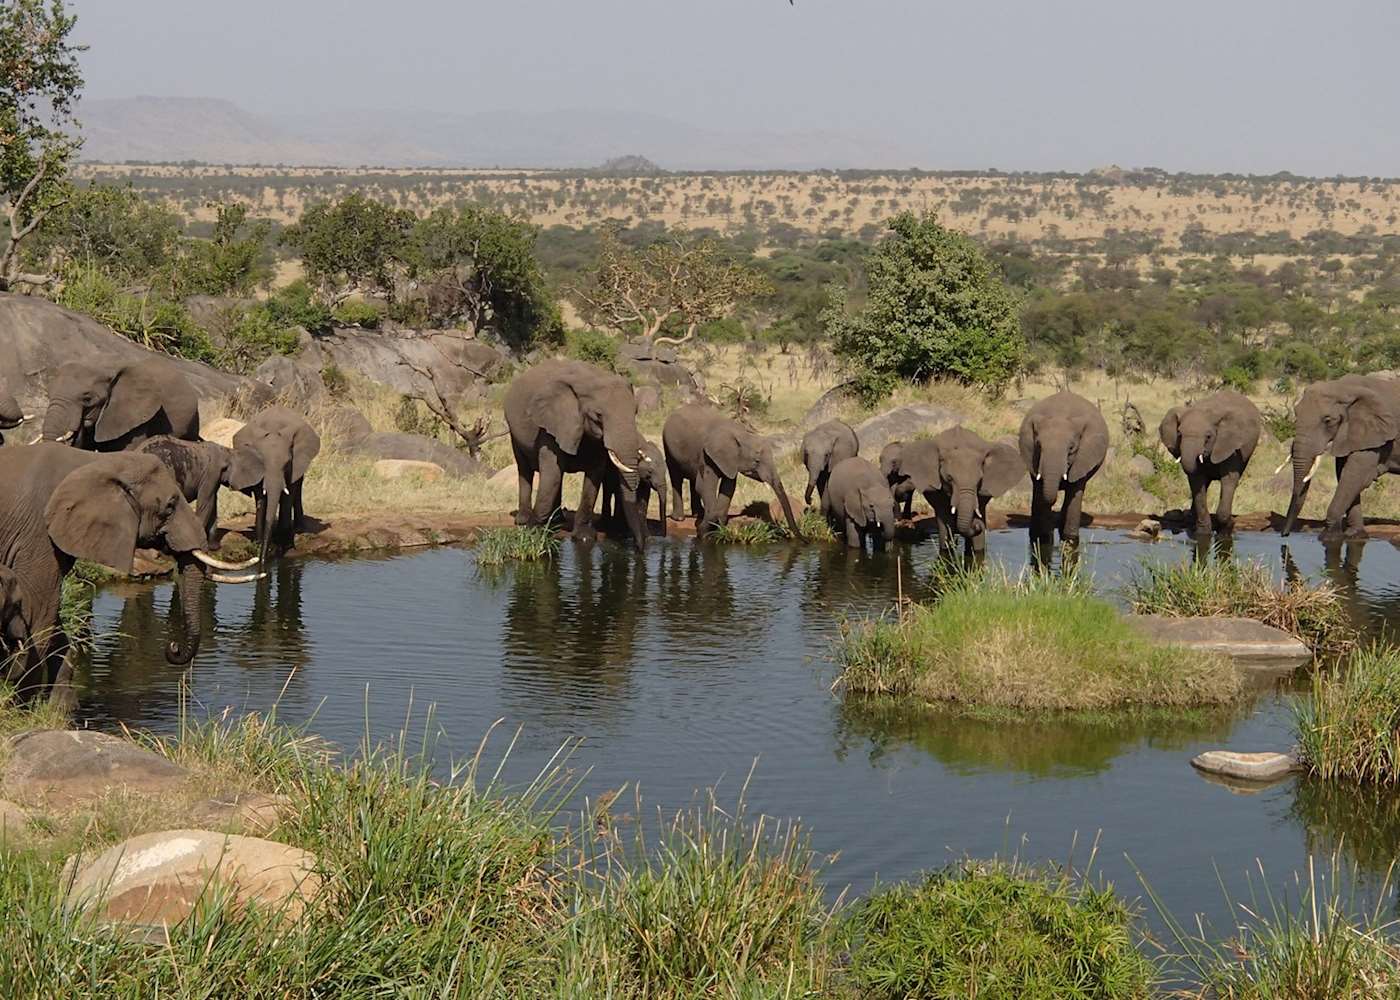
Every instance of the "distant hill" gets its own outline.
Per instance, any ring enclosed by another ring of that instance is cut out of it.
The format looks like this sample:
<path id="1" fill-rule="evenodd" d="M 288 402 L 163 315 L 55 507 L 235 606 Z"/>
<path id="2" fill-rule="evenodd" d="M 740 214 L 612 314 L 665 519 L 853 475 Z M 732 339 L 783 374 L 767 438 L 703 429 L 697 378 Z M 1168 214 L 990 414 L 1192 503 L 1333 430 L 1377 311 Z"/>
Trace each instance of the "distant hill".
<path id="1" fill-rule="evenodd" d="M 661 116 L 610 111 L 492 112 L 409 112 L 357 110 L 328 113 L 256 114 L 220 98 L 138 97 L 84 100 L 80 112 L 86 138 L 82 156 L 89 161 L 120 162 L 129 160 L 250 164 L 583 168 L 632 155 L 639 148 L 673 170 L 789 169 L 914 166 L 917 158 L 895 145 L 837 131 L 773 133 L 705 129 Z"/>

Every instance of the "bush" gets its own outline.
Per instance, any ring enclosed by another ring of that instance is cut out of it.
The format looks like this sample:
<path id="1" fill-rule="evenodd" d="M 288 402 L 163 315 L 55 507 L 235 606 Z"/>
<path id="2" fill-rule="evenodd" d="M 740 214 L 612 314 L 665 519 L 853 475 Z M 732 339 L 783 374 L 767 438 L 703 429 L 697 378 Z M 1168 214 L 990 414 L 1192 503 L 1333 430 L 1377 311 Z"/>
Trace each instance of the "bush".
<path id="1" fill-rule="evenodd" d="M 394 422 L 397 430 L 406 433 L 434 437 L 441 431 L 444 425 L 440 419 L 425 410 L 416 398 L 404 395 L 400 398 L 394 414 Z"/>
<path id="2" fill-rule="evenodd" d="M 333 318 L 330 309 L 317 301 L 313 289 L 304 279 L 299 279 L 275 291 L 267 301 L 267 305 L 280 324 L 300 327 L 313 334 L 331 328 Z"/>
<path id="3" fill-rule="evenodd" d="M 358 327 L 366 329 L 373 329 L 378 327 L 384 315 L 384 311 L 374 303 L 358 300 L 346 300 L 335 307 L 331 314 L 336 324 L 345 327 Z"/>
<path id="4" fill-rule="evenodd" d="M 1296 418 L 1291 408 L 1283 406 L 1267 405 L 1261 409 L 1261 414 L 1263 425 L 1278 442 L 1286 442 L 1292 439 L 1296 433 Z"/>
<path id="5" fill-rule="evenodd" d="M 1067 997 L 1091 997 L 1109 1000 L 1150 997 L 1154 968 L 1136 948 L 1135 912 L 1117 898 L 1111 887 L 1096 888 L 1073 880 L 1069 875 L 1005 863 L 968 861 L 925 876 L 921 882 L 880 890 L 854 906 L 842 924 L 849 956 L 847 975 L 858 996 L 872 1000 L 975 997 L 990 1000 L 1049 1000 Z"/>
<path id="6" fill-rule="evenodd" d="M 327 392 L 332 399 L 343 400 L 349 395 L 349 381 L 346 375 L 337 365 L 329 364 L 321 369 L 321 378 Z"/>
<path id="7" fill-rule="evenodd" d="M 1023 368 L 1025 351 L 1014 295 L 1003 285 L 981 248 L 969 238 L 939 225 L 933 217 L 905 213 L 889 221 L 891 233 L 865 260 L 869 291 L 864 309 L 854 314 L 847 312 L 845 287 L 832 285 L 824 321 L 835 350 L 861 382 L 858 391 L 866 399 L 896 378 L 919 383 L 933 379 L 947 379 L 999 391 Z"/>
<path id="8" fill-rule="evenodd" d="M 476 542 L 476 556 L 478 565 L 499 566 L 509 561 L 531 562 L 555 559 L 562 545 L 554 530 L 546 526 L 515 526 L 482 529 L 478 532 Z"/>
<path id="9" fill-rule="evenodd" d="M 1400 652 L 1376 646 L 1360 651 L 1348 661 L 1314 675 L 1312 698 L 1295 701 L 1295 715 L 1300 761 L 1316 777 L 1392 786 L 1400 784 Z"/>
<path id="10" fill-rule="evenodd" d="M 1152 642 L 1136 631 L 1111 604 L 1092 595 L 1078 579 L 1031 575 L 1016 579 L 995 571 L 950 575 L 937 581 L 938 592 L 933 605 L 915 605 L 897 617 L 844 623 L 838 644 L 839 684 L 851 694 L 887 695 L 965 711 L 988 708 L 1024 712 L 1088 712 L 1151 709 L 1182 709 L 1233 702 L 1240 694 L 1240 678 L 1227 658 Z"/>
<path id="11" fill-rule="evenodd" d="M 570 330 L 566 336 L 565 346 L 568 356 L 577 360 L 593 364 L 611 371 L 617 371 L 618 344 L 615 338 L 605 332 L 593 329 Z"/>
<path id="12" fill-rule="evenodd" d="M 242 311 L 227 333 L 227 343 L 220 359 L 220 366 L 241 374 L 250 374 L 266 359 L 274 355 L 295 355 L 300 348 L 300 334 L 298 328 L 278 322 L 275 310 L 266 303 L 260 303 Z"/>
<path id="13" fill-rule="evenodd" d="M 77 265 L 65 271 L 62 287 L 56 299 L 59 305 L 90 316 L 122 335 L 150 349 L 211 364 L 218 362 L 217 354 L 207 334 L 193 319 L 183 305 L 169 300 L 152 290 L 128 291 L 107 273 L 93 266 Z"/>

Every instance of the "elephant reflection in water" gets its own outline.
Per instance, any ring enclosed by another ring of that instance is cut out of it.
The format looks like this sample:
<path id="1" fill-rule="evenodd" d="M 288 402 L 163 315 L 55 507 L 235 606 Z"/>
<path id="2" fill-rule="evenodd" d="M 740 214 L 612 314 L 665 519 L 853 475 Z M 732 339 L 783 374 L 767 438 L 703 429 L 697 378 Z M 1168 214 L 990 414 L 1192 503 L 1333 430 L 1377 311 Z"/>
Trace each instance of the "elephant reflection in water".
<path id="1" fill-rule="evenodd" d="M 1378 633 L 1400 620 L 1400 594 L 1392 594 L 1388 591 L 1380 594 L 1364 595 L 1359 587 L 1360 571 L 1366 544 L 1364 539 L 1343 540 L 1334 536 L 1323 539 L 1324 574 L 1335 589 L 1351 621 L 1364 632 Z M 1305 577 L 1294 559 L 1289 546 L 1285 544 L 1280 547 L 1285 578 L 1289 583 L 1303 582 Z"/>
<path id="2" fill-rule="evenodd" d="M 253 595 L 253 605 L 245 623 L 230 622 L 226 630 L 229 634 L 228 646 L 234 662 L 245 669 L 264 669 L 271 666 L 293 678 L 303 676 L 311 658 L 303 612 L 302 587 L 303 562 L 283 559 L 269 565 L 269 578 L 257 582 Z"/>

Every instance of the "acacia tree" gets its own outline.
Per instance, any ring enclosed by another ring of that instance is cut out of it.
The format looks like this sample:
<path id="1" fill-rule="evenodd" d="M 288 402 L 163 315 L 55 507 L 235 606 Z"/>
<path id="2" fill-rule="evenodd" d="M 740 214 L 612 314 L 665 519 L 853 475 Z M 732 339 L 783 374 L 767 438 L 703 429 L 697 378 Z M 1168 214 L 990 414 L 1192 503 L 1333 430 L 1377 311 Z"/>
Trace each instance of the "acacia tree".
<path id="1" fill-rule="evenodd" d="M 83 86 L 76 55 L 85 49 L 68 41 L 77 17 L 67 14 L 62 0 L 8 0 L 0 5 L 0 192 L 4 198 L 8 224 L 7 243 L 0 255 L 0 290 L 8 290 L 19 284 L 46 284 L 52 281 L 51 273 L 22 273 L 20 265 L 21 246 L 51 212 L 66 201 L 68 165 L 82 142 L 75 134 L 74 106 Z"/>
<path id="2" fill-rule="evenodd" d="M 724 317 L 740 302 L 766 293 L 770 288 L 764 276 L 727 256 L 713 238 L 694 239 L 683 229 L 674 229 L 663 239 L 638 250 L 624 246 L 616 226 L 609 226 L 602 235 L 597 268 L 588 287 L 573 289 L 589 319 L 624 334 L 637 329 L 646 344 L 679 344 L 691 340 L 701 324 Z M 685 328 L 680 336 L 658 336 L 668 324 Z"/>

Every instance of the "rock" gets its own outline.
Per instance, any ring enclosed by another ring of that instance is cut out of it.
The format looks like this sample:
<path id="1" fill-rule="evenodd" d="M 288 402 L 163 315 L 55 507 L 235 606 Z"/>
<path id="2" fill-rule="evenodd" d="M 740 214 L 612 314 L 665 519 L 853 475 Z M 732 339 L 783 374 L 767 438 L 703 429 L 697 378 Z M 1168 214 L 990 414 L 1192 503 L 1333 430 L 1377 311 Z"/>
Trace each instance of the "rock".
<path id="1" fill-rule="evenodd" d="M 352 445 L 363 440 L 372 433 L 372 427 L 366 417 L 358 410 L 349 406 L 337 406 L 327 412 L 323 421 L 323 435 L 327 442 L 340 446 Z"/>
<path id="2" fill-rule="evenodd" d="M 435 463 L 448 474 L 460 477 L 484 473 L 485 469 L 479 461 L 473 459 L 465 452 L 432 438 L 421 435 L 397 432 L 375 432 L 341 448 L 347 452 L 375 459 L 388 459 Z"/>
<path id="3" fill-rule="evenodd" d="M 666 364 L 677 364 L 678 356 L 675 350 L 668 345 L 660 345 L 636 343 L 632 342 L 623 342 L 618 345 L 617 353 L 619 358 L 630 361 L 655 361 Z"/>
<path id="4" fill-rule="evenodd" d="M 1162 527 L 1160 522 L 1151 518 L 1141 520 L 1135 529 L 1135 533 L 1143 537 L 1155 540 L 1159 537 Z"/>
<path id="5" fill-rule="evenodd" d="M 374 462 L 374 470 L 381 478 L 392 480 L 413 476 L 429 482 L 438 480 L 446 474 L 442 466 L 432 462 L 424 461 L 393 459 L 385 459 Z"/>
<path id="6" fill-rule="evenodd" d="M 509 465 L 493 474 L 488 481 L 494 485 L 515 486 L 518 482 L 518 474 L 516 465 Z M 538 484 L 538 473 L 535 473 L 534 482 Z"/>
<path id="7" fill-rule="evenodd" d="M 213 442 L 229 448 L 233 447 L 232 441 L 235 434 L 244 427 L 244 422 L 233 418 L 220 418 L 200 427 L 200 435 L 204 440 Z"/>
<path id="8" fill-rule="evenodd" d="M 316 336 L 297 356 L 298 365 L 308 366 L 318 373 L 331 364 L 344 372 L 356 374 L 405 394 L 433 396 L 433 381 L 451 401 L 478 383 L 490 380 L 503 370 L 509 361 L 508 356 L 463 330 L 396 331 L 338 328 Z M 432 380 L 419 374 L 415 368 L 432 373 Z"/>
<path id="9" fill-rule="evenodd" d="M 932 434 L 960 423 L 963 419 L 962 415 L 943 407 L 926 404 L 912 404 L 898 407 L 872 417 L 858 424 L 855 429 L 863 453 L 875 454 L 891 441 L 912 439 L 920 434 Z"/>
<path id="10" fill-rule="evenodd" d="M 636 389 L 634 394 L 637 402 L 638 411 L 644 413 L 652 412 L 660 408 L 661 402 L 661 392 L 657 386 L 644 385 Z"/>
<path id="11" fill-rule="evenodd" d="M 698 384 L 689 369 L 678 363 L 668 363 L 657 360 L 637 360 L 626 363 L 640 377 L 648 380 L 655 385 L 679 387 L 688 390 L 696 388 Z"/>
<path id="12" fill-rule="evenodd" d="M 223 831 L 236 830 L 264 833 L 275 828 L 290 809 L 291 801 L 287 796 L 254 792 L 224 794 L 195 804 L 189 814 L 190 822 L 202 828 L 211 828 Z"/>
<path id="13" fill-rule="evenodd" d="M 1224 653 L 1237 660 L 1266 661 L 1277 665 L 1302 663 L 1311 659 L 1311 651 L 1304 643 L 1288 633 L 1253 619 L 1229 617 L 1209 617 L 1177 618 L 1153 615 L 1129 615 L 1128 620 L 1141 632 L 1156 641 L 1186 646 L 1203 651 Z"/>
<path id="14" fill-rule="evenodd" d="M 836 416 L 844 404 L 851 398 L 849 393 L 850 383 L 843 383 L 824 392 L 808 410 L 802 419 L 801 426 L 802 431 L 808 430 Z"/>
<path id="15" fill-rule="evenodd" d="M 1126 468 L 1131 474 L 1140 479 L 1145 478 L 1155 473 L 1156 467 L 1149 457 L 1141 455 L 1134 455 L 1126 464 Z"/>
<path id="16" fill-rule="evenodd" d="M 20 807 L 14 803 L 0 799 L 0 844 L 6 838 L 21 834 L 28 829 L 29 822 L 27 813 Z"/>
<path id="17" fill-rule="evenodd" d="M 161 796 L 185 788 L 189 772 L 161 756 L 115 736 L 93 731 L 36 730 L 18 734 L 9 741 L 10 757 L 0 775 L 0 785 L 9 796 L 26 805 L 63 808 L 100 799 L 116 789 Z"/>
<path id="18" fill-rule="evenodd" d="M 280 401 L 296 409 L 304 410 L 324 398 L 326 390 L 318 368 L 312 365 L 300 364 L 285 355 L 275 355 L 265 360 L 253 373 L 253 378 L 267 385 Z"/>
<path id="19" fill-rule="evenodd" d="M 226 894 L 236 910 L 251 904 L 296 920 L 321 889 L 316 857 L 304 850 L 264 839 L 193 829 L 180 829 L 143 834 L 121 842 L 89 860 L 71 857 L 64 868 L 65 910 L 95 918 L 99 923 L 120 925 L 135 936 L 156 941 L 166 941 L 169 929 L 191 915 L 201 899 L 211 899 L 211 884 Z"/>
<path id="20" fill-rule="evenodd" d="M 1289 754 L 1273 752 L 1244 753 L 1231 751 L 1215 750 L 1202 753 L 1191 760 L 1191 765 L 1202 771 L 1234 779 L 1258 782 L 1268 782 L 1278 780 L 1298 768 L 1298 762 Z"/>

